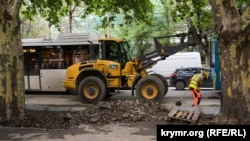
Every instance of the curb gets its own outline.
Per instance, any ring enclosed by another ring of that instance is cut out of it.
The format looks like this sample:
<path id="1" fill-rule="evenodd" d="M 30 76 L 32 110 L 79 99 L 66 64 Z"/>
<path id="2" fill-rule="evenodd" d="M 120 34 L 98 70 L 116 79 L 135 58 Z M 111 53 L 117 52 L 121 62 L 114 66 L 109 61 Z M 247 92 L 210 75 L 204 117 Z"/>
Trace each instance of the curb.
<path id="1" fill-rule="evenodd" d="M 26 110 L 41 111 L 53 111 L 57 112 L 62 111 L 66 111 L 70 112 L 77 111 L 82 111 L 86 109 L 86 107 L 79 107 L 75 106 L 77 107 L 69 106 L 48 106 L 34 105 L 26 104 L 25 107 Z"/>

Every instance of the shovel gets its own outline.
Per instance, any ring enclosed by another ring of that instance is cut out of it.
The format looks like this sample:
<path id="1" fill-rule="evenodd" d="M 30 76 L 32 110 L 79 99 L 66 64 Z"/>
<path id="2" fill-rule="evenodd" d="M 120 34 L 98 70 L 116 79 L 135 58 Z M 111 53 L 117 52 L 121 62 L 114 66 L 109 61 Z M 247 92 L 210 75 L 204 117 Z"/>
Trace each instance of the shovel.
<path id="1" fill-rule="evenodd" d="M 180 99 L 181 100 L 176 101 L 176 103 L 174 103 L 178 106 L 181 106 L 182 104 L 182 100 L 186 94 L 189 90 L 188 88 L 187 90 Z"/>

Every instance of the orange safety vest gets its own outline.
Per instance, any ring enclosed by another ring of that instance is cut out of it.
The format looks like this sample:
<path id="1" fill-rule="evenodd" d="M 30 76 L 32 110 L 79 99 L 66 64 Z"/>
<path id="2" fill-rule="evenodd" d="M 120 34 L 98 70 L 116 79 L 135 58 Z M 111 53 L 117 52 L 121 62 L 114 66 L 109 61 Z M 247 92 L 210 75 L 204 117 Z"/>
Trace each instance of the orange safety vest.
<path id="1" fill-rule="evenodd" d="M 197 90 L 200 90 L 200 83 L 202 82 L 199 82 L 203 80 L 200 79 L 200 74 L 195 74 L 191 79 L 189 86 L 189 88 L 193 88 Z"/>

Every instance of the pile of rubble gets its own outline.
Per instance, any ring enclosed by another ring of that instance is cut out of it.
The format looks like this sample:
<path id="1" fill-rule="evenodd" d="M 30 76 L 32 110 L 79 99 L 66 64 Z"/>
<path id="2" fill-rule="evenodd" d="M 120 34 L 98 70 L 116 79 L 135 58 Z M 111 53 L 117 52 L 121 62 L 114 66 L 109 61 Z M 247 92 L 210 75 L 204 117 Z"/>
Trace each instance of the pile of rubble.
<path id="1" fill-rule="evenodd" d="M 99 124 L 108 124 L 120 122 L 124 122 L 127 123 L 144 121 L 148 122 L 153 121 L 167 121 L 167 115 L 169 111 L 161 108 L 160 103 L 156 102 L 150 102 L 137 100 L 135 101 L 128 101 L 130 100 L 122 101 L 119 100 L 115 102 L 99 102 L 98 104 L 92 105 L 86 108 L 86 110 L 77 112 L 62 112 L 40 111 L 25 111 L 25 118 L 21 120 L 19 119 L 12 119 L 11 121 L 0 124 L 3 126 L 26 127 L 31 127 L 51 129 L 63 129 L 82 124 L 86 123 Z"/>
<path id="2" fill-rule="evenodd" d="M 111 102 L 101 102 L 98 104 L 88 108 L 87 110 L 81 113 L 77 113 L 80 115 L 74 115 L 79 117 L 77 118 L 79 119 L 83 119 L 80 121 L 86 121 L 90 123 L 103 123 L 122 122 L 128 122 L 149 121 L 155 121 L 164 120 L 168 112 L 165 110 L 160 108 L 160 104 L 156 102 L 150 102 L 135 100 L 137 101 L 120 101 L 109 103 Z"/>

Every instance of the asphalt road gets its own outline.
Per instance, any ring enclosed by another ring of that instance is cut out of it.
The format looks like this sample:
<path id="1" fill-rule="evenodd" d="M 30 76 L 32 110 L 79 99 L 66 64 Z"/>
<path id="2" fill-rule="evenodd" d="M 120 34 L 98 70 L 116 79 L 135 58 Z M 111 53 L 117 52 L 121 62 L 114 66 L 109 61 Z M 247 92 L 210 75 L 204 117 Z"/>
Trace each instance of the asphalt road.
<path id="1" fill-rule="evenodd" d="M 43 105 L 85 105 L 85 104 L 80 98 L 78 95 L 74 95 L 62 93 L 46 93 L 42 94 L 33 92 L 35 93 L 32 93 L 26 94 L 26 104 Z M 183 100 L 192 98 L 192 96 L 190 92 L 186 90 L 177 90 L 173 87 L 169 87 L 169 89 L 167 93 L 162 101 L 163 104 L 167 103 L 168 99 L 179 99 L 185 94 L 184 98 L 185 99 Z M 118 90 L 120 91 L 116 91 L 112 97 L 105 101 L 127 100 L 135 100 L 137 99 L 135 95 L 133 97 L 130 90 Z M 203 98 L 207 98 L 212 97 L 215 95 L 217 95 L 212 91 L 214 90 L 207 88 L 205 88 L 201 90 L 201 91 Z"/>
<path id="2" fill-rule="evenodd" d="M 30 94 L 26 95 L 26 101 L 25 99 L 26 109 L 33 110 L 41 110 L 62 111 L 70 111 L 83 110 L 88 104 L 83 102 L 79 96 L 77 95 L 71 95 L 56 93 L 58 94 Z M 177 107 L 179 108 L 190 109 L 194 108 L 191 106 L 193 100 L 192 96 L 190 92 L 186 90 L 175 90 L 175 88 L 171 87 L 170 87 L 167 94 L 166 94 L 164 98 L 161 102 L 161 104 L 164 108 L 171 109 L 175 107 L 176 107 L 176 101 L 179 101 L 181 97 L 185 94 L 184 98 L 182 100 L 182 105 Z M 203 97 L 201 102 L 200 107 L 205 114 L 213 114 L 218 112 L 220 105 L 220 100 L 218 96 L 211 90 L 213 89 L 203 89 L 201 90 L 202 94 L 202 98 Z M 136 96 L 131 96 L 131 91 L 127 90 L 119 90 L 121 91 L 116 91 L 116 94 L 115 94 L 107 100 L 104 101 L 132 100 L 137 100 Z M 213 112 L 215 106 L 217 108 L 215 113 L 214 110 Z M 211 108 L 211 106 L 213 110 L 206 110 Z"/>

